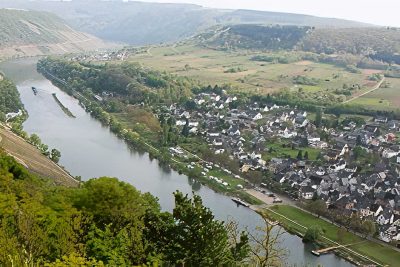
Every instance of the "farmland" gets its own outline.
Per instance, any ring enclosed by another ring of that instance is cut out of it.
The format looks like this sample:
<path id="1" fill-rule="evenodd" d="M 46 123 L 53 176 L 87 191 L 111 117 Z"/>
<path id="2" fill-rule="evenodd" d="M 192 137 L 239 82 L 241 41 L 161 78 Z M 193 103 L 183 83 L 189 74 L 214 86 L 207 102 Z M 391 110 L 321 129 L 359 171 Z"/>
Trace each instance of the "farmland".
<path id="1" fill-rule="evenodd" d="M 191 45 L 179 45 L 177 46 L 169 46 L 151 47 L 145 52 L 140 54 L 136 54 L 130 57 L 131 61 L 139 62 L 146 66 L 180 75 L 197 79 L 210 84 L 230 84 L 237 90 L 248 92 L 264 94 L 276 92 L 284 88 L 286 88 L 293 92 L 308 93 L 312 98 L 317 94 L 333 93 L 337 89 L 342 89 L 344 85 L 351 86 L 357 84 L 361 86 L 360 90 L 372 88 L 375 84 L 368 81 L 369 72 L 352 73 L 343 68 L 337 67 L 332 65 L 302 60 L 295 62 L 286 64 L 257 61 L 251 59 L 257 55 L 266 55 L 266 53 L 254 52 L 249 52 L 244 50 L 232 51 L 219 51 Z M 315 85 L 297 84 L 292 80 L 298 76 L 303 76 L 317 81 Z M 271 55 L 285 57 L 292 57 L 301 52 L 275 52 Z M 231 71 L 235 69 L 239 71 Z"/>
<path id="2" fill-rule="evenodd" d="M 361 97 L 353 101 L 353 103 L 363 105 L 369 106 L 376 109 L 383 110 L 394 110 L 400 108 L 400 79 L 394 78 L 386 78 L 387 84 L 388 82 L 388 87 L 380 88 L 379 89 Z"/>

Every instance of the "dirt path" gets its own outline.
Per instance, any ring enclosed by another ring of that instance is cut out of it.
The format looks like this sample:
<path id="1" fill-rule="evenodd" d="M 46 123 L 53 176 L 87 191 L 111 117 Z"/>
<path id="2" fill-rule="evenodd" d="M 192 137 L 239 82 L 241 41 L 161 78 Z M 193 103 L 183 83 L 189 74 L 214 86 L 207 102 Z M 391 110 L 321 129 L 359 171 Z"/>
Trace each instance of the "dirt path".
<path id="1" fill-rule="evenodd" d="M 380 82 L 371 89 L 366 92 L 365 92 L 360 95 L 354 97 L 350 99 L 343 102 L 343 104 L 345 104 L 357 99 L 374 91 L 380 88 L 380 87 L 385 80 L 385 77 L 383 77 Z"/>

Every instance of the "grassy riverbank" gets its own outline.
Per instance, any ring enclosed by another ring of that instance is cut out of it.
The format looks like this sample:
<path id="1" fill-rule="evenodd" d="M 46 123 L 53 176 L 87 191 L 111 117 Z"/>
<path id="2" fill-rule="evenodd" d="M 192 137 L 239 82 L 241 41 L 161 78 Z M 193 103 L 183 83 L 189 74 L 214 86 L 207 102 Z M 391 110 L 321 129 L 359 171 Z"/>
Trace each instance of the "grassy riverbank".
<path id="1" fill-rule="evenodd" d="M 373 241 L 366 240 L 350 232 L 343 231 L 343 234 L 338 234 L 340 228 L 322 219 L 316 217 L 295 207 L 286 205 L 277 205 L 272 207 L 269 209 L 265 209 L 266 214 L 272 219 L 280 222 L 283 227 L 289 231 L 304 235 L 307 228 L 316 225 L 320 226 L 323 229 L 325 238 L 321 238 L 320 242 L 329 246 L 333 246 L 333 243 L 327 240 L 329 239 L 344 245 L 348 244 L 359 243 L 349 247 L 349 249 L 368 257 L 384 266 L 398 266 L 400 259 L 400 253 L 388 247 Z M 344 253 L 351 253 L 345 250 Z"/>

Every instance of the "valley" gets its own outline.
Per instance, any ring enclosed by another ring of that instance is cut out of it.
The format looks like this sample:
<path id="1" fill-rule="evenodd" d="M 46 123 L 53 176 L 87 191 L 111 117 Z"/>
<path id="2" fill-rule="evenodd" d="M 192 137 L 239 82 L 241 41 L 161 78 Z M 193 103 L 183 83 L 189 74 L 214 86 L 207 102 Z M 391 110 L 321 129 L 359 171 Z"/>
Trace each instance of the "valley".
<path id="1" fill-rule="evenodd" d="M 52 1 L 3 0 L 0 6 L 0 265 L 59 266 L 254 266 L 272 267 L 295 266 L 398 266 L 400 254 L 400 28 L 350 20 L 291 13 L 226 8 L 220 9 L 185 3 L 163 3 L 111 0 Z M 384 10 L 388 6 L 375 7 Z"/>

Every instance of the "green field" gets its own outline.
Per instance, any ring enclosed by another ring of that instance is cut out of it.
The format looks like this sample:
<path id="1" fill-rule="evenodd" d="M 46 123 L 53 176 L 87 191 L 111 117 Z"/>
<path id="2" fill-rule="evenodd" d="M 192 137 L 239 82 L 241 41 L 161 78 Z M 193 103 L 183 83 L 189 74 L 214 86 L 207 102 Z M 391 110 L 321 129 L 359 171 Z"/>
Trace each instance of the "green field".
<path id="1" fill-rule="evenodd" d="M 316 160 L 318 155 L 319 154 L 321 150 L 309 147 L 305 147 L 292 149 L 291 147 L 284 147 L 282 146 L 287 144 L 283 141 L 279 141 L 275 142 L 270 141 L 266 144 L 267 150 L 267 152 L 263 153 L 263 159 L 268 161 L 269 160 L 273 158 L 284 158 L 289 156 L 292 158 L 296 158 L 298 154 L 299 150 L 301 150 L 304 157 L 305 152 L 308 152 L 309 160 Z"/>
<path id="2" fill-rule="evenodd" d="M 400 79 L 394 78 L 386 78 L 386 80 L 389 84 L 389 88 L 379 88 L 379 89 L 361 97 L 351 102 L 355 104 L 366 105 L 377 109 L 388 110 L 393 110 L 400 109 Z"/>
<path id="3" fill-rule="evenodd" d="M 262 54 L 258 52 L 240 51 L 219 51 L 191 45 L 183 45 L 179 46 L 173 46 L 151 47 L 145 52 L 133 55 L 128 60 L 142 63 L 144 65 L 160 70 L 164 70 L 178 75 L 191 77 L 210 84 L 230 84 L 238 90 L 264 94 L 278 91 L 285 88 L 295 92 L 300 91 L 306 94 L 313 93 L 309 96 L 313 98 L 316 93 L 321 94 L 342 88 L 344 84 L 350 85 L 359 84 L 365 89 L 371 88 L 374 84 L 368 81 L 368 73 L 352 73 L 342 68 L 327 64 L 317 63 L 309 61 L 302 61 L 286 64 L 277 64 L 250 60 L 253 56 Z M 318 79 L 318 85 L 295 85 L 292 79 L 298 75 Z M 226 73 L 230 68 L 242 70 L 232 73 Z M 289 52 L 294 54 L 297 52 Z M 273 54 L 279 54 L 279 52 Z"/>
<path id="4" fill-rule="evenodd" d="M 297 222 L 303 226 L 308 227 L 315 225 L 320 226 L 324 231 L 324 236 L 332 240 L 344 244 L 351 244 L 361 242 L 362 243 L 351 246 L 351 249 L 359 253 L 375 260 L 383 264 L 387 264 L 389 266 L 399 266 L 400 258 L 400 253 L 388 247 L 375 242 L 367 241 L 349 232 L 345 232 L 340 242 L 337 233 L 339 228 L 334 225 L 292 206 L 282 205 L 278 205 L 270 208 L 274 211 L 292 220 Z M 275 220 L 280 221 L 284 226 L 301 233 L 305 234 L 305 229 L 266 209 L 268 216 Z"/>

